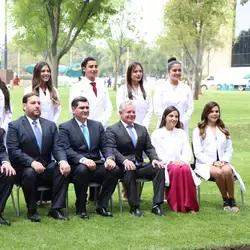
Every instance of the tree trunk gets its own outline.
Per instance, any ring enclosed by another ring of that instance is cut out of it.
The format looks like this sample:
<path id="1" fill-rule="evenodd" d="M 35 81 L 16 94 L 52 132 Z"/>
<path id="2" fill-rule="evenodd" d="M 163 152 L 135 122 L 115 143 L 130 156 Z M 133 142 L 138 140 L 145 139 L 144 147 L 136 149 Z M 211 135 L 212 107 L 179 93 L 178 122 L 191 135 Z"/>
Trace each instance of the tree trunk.
<path id="1" fill-rule="evenodd" d="M 203 67 L 202 69 L 203 57 L 203 52 L 200 45 L 200 41 L 198 41 L 197 44 L 197 49 L 195 67 L 195 78 L 194 95 L 194 99 L 197 100 L 198 100 L 200 92 L 200 85 L 202 77 L 202 73 Z"/>
<path id="2" fill-rule="evenodd" d="M 53 86 L 57 88 L 58 84 L 58 80 L 57 82 L 58 76 L 58 69 L 59 59 L 58 61 L 57 56 L 51 55 L 51 68 L 52 80 Z"/>

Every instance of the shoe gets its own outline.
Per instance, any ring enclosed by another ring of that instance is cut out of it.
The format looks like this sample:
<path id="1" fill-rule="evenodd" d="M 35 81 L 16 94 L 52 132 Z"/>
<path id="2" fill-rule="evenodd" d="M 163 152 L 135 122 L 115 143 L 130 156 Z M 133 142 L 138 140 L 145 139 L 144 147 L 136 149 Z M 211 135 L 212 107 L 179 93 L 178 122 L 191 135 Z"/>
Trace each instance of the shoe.
<path id="1" fill-rule="evenodd" d="M 138 210 L 140 209 L 136 207 L 131 207 L 130 209 L 130 213 L 135 216 L 140 217 L 144 217 L 144 214 L 140 212 L 142 211 Z"/>
<path id="2" fill-rule="evenodd" d="M 32 222 L 40 222 L 41 220 L 40 216 L 37 211 L 35 208 L 35 210 L 33 209 L 29 209 L 27 214 L 27 218 Z"/>
<path id="3" fill-rule="evenodd" d="M 153 207 L 151 211 L 153 213 L 156 215 L 161 216 L 165 216 L 165 215 L 162 211 L 160 206 L 158 205 L 157 205 Z"/>
<path id="4" fill-rule="evenodd" d="M 57 220 L 68 220 L 63 214 L 60 210 L 61 209 L 50 209 L 48 213 L 48 216 L 53 218 Z"/>
<path id="5" fill-rule="evenodd" d="M 0 225 L 3 225 L 10 226 L 11 224 L 8 220 L 4 219 L 0 214 Z"/>
<path id="6" fill-rule="evenodd" d="M 79 212 L 78 214 L 81 219 L 89 219 L 89 217 L 86 212 Z"/>
<path id="7" fill-rule="evenodd" d="M 237 206 L 236 202 L 234 198 L 229 198 L 230 205 L 231 209 L 232 212 L 236 213 L 240 211 L 238 207 Z"/>
<path id="8" fill-rule="evenodd" d="M 102 207 L 100 207 L 96 208 L 97 215 L 98 214 L 105 217 L 113 217 L 113 214 L 112 213 L 107 211 L 106 208 Z"/>
<path id="9" fill-rule="evenodd" d="M 226 211 L 231 211 L 231 205 L 230 207 L 231 204 L 230 199 L 227 197 L 223 197 L 223 206 L 224 206 L 223 210 Z"/>

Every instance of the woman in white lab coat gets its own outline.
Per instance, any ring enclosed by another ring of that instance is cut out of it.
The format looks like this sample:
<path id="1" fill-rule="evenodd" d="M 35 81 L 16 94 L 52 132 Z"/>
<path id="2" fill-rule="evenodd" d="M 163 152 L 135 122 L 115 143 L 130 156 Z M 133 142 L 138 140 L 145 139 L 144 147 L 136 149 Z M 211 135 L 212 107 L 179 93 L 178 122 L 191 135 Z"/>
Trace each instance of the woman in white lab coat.
<path id="1" fill-rule="evenodd" d="M 196 176 L 189 164 L 192 158 L 192 153 L 187 134 L 181 127 L 179 117 L 179 111 L 174 106 L 170 106 L 164 110 L 161 121 L 160 127 L 153 132 L 151 138 L 152 143 L 160 159 L 164 162 L 165 166 L 166 198 L 171 209 L 176 212 L 195 212 L 199 211 L 199 207 L 196 196 L 196 185 L 200 185 L 200 180 Z"/>
<path id="2" fill-rule="evenodd" d="M 45 62 L 40 62 L 35 65 L 33 73 L 32 85 L 27 87 L 25 90 L 25 94 L 32 92 L 32 91 L 37 93 L 39 95 L 41 103 L 41 117 L 47 119 L 56 123 L 57 124 L 58 123 L 61 111 L 61 107 L 59 99 L 59 95 L 58 90 L 54 87 L 53 86 L 51 76 L 51 70 L 49 65 Z"/>
<path id="3" fill-rule="evenodd" d="M 12 111 L 10 99 L 10 94 L 8 89 L 5 83 L 1 80 L 0 81 L 0 117 L 1 133 L 5 143 L 6 136 L 8 129 L 8 125 L 9 123 L 12 119 Z"/>
<path id="4" fill-rule="evenodd" d="M 126 84 L 122 85 L 117 91 L 116 99 L 117 109 L 118 111 L 121 104 L 129 100 L 132 100 L 135 106 L 136 110 L 136 118 L 135 123 L 142 125 L 149 129 L 153 111 L 153 106 L 150 92 L 145 89 L 143 82 L 143 69 L 142 65 L 138 62 L 133 62 L 135 63 L 130 64 L 127 70 L 127 80 Z"/>
<path id="5" fill-rule="evenodd" d="M 157 127 L 158 128 L 160 123 L 163 112 L 168 106 L 174 106 L 179 110 L 180 114 L 180 119 L 181 125 L 188 134 L 188 122 L 190 119 L 194 109 L 193 100 L 193 95 L 190 87 L 180 81 L 181 75 L 181 63 L 177 61 L 173 57 L 173 60 L 169 60 L 168 67 L 168 80 L 163 82 L 158 82 L 158 86 L 156 88 L 154 96 L 154 110 L 155 114 L 158 118 Z"/>
<path id="6" fill-rule="evenodd" d="M 200 122 L 193 132 L 193 147 L 195 159 L 195 164 L 196 168 L 195 171 L 198 175 L 207 180 L 211 178 L 214 179 L 221 193 L 224 204 L 224 210 L 229 211 L 237 212 L 239 211 L 234 198 L 234 176 L 239 180 L 242 190 L 245 190 L 244 183 L 239 175 L 232 166 L 231 162 L 233 151 L 232 144 L 229 133 L 220 117 L 221 115 L 219 105 L 215 102 L 210 102 L 205 105 L 202 113 Z"/>

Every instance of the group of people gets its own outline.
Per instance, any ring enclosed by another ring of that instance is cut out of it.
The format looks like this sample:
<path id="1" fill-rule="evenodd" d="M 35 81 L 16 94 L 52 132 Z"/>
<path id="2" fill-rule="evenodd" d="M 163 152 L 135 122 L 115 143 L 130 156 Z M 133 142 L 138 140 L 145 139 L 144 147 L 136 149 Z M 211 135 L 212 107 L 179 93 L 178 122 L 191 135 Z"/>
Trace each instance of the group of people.
<path id="1" fill-rule="evenodd" d="M 27 208 L 27 218 L 33 222 L 39 222 L 41 218 L 37 210 L 37 186 L 45 184 L 51 186 L 51 206 L 47 216 L 60 220 L 66 220 L 62 210 L 65 206 L 65 201 L 69 183 L 74 183 L 76 198 L 75 206 L 77 215 L 83 219 L 89 219 L 86 208 L 88 183 L 93 181 L 101 184 L 96 203 L 96 214 L 107 217 L 114 216 L 108 210 L 108 204 L 119 179 L 123 180 L 131 214 L 140 217 L 144 216 L 140 208 L 140 191 L 136 183 L 136 178 L 147 178 L 153 182 L 153 203 L 151 212 L 159 216 L 164 216 L 162 205 L 165 198 L 171 209 L 176 212 L 199 212 L 199 207 L 196 196 L 196 185 L 200 184 L 200 177 L 207 180 L 213 178 L 220 190 L 224 204 L 224 210 L 239 211 L 234 198 L 234 175 L 239 178 L 237 173 L 230 163 L 233 151 L 229 133 L 221 119 L 219 105 L 213 101 L 205 105 L 198 127 L 194 129 L 192 142 L 195 159 L 195 170 L 191 168 L 192 151 L 188 137 L 188 121 L 191 117 L 194 108 L 191 89 L 180 81 L 181 75 L 181 64 L 174 57 L 168 62 L 168 80 L 156 87 L 153 104 L 150 91 L 144 86 L 142 65 L 137 62 L 131 64 L 127 71 L 127 82 L 118 89 L 116 100 L 120 121 L 111 126 L 106 127 L 113 112 L 112 104 L 103 80 L 97 77 L 98 71 L 98 65 L 94 58 L 88 57 L 82 63 L 83 76 L 80 81 L 72 86 L 70 90 L 69 103 L 72 119 L 57 126 L 61 110 L 60 98 L 57 89 L 52 86 L 50 66 L 45 62 L 37 63 L 34 70 L 31 88 L 26 89 L 22 101 L 24 116 L 12 122 L 12 109 L 8 90 L 4 83 L 0 83 L 1 132 L 0 145 L 1 170 L 0 175 L 0 225 L 11 225 L 2 215 L 6 202 L 11 192 L 14 182 L 22 186 Z M 153 109 L 158 118 L 158 124 L 150 139 L 148 131 L 152 117 Z"/>

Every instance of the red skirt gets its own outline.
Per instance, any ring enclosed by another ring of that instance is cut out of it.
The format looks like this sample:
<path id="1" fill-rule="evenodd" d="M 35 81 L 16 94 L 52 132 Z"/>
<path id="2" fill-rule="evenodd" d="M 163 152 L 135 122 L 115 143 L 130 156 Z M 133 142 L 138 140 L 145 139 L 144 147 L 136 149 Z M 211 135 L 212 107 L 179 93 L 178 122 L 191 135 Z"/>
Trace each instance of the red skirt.
<path id="1" fill-rule="evenodd" d="M 187 213 L 185 212 L 195 211 L 195 212 L 199 211 L 199 206 L 197 201 L 196 192 L 196 187 L 194 183 L 190 167 L 186 164 L 181 167 L 177 166 L 173 164 L 170 164 L 167 166 L 169 175 L 170 186 L 166 188 L 166 198 L 168 202 L 170 208 L 175 212 L 180 212 Z"/>

